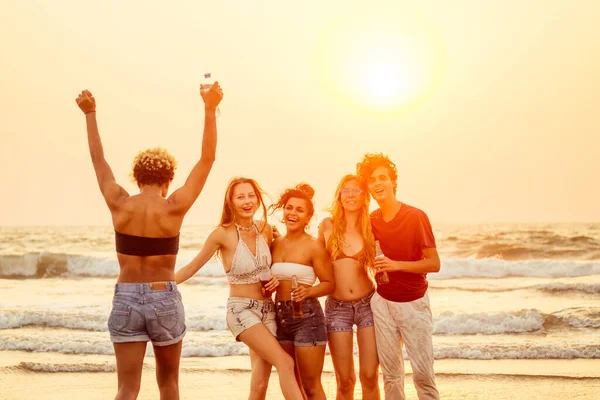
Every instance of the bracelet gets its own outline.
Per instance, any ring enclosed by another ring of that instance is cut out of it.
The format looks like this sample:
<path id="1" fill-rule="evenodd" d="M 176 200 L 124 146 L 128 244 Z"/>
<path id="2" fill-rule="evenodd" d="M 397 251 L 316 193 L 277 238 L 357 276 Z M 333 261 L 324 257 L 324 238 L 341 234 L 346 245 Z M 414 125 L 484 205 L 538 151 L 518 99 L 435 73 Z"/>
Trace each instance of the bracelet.
<path id="1" fill-rule="evenodd" d="M 86 115 L 93 112 L 94 112 L 95 114 L 96 110 L 92 110 L 84 113 Z"/>

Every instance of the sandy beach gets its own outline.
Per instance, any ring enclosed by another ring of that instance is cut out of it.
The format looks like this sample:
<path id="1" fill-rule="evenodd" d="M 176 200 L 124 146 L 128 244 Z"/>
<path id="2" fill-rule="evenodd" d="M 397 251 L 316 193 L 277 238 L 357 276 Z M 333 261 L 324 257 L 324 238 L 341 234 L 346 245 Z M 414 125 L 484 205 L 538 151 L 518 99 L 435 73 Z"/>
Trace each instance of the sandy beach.
<path id="1" fill-rule="evenodd" d="M 442 398 L 450 400 L 467 399 L 529 399 L 538 400 L 596 399 L 600 391 L 600 360 L 441 360 L 436 363 L 438 385 Z M 40 363 L 40 354 L 4 351 L 1 352 L 0 385 L 3 389 L 0 398 L 4 400 L 40 399 L 52 400 L 85 398 L 89 400 L 114 398 L 116 385 L 116 374 L 112 357 L 91 356 L 44 354 Z M 247 398 L 250 375 L 248 358 L 244 356 L 182 360 L 180 383 L 181 399 L 206 399 L 235 400 Z M 143 375 L 139 399 L 157 399 L 159 395 L 154 376 L 153 358 L 147 358 Z M 334 399 L 336 387 L 331 364 L 327 359 L 322 382 L 328 399 Z M 271 378 L 267 400 L 283 399 L 275 370 Z M 407 363 L 406 399 L 418 399 L 410 376 L 410 368 Z M 81 366 L 87 359 L 95 361 L 88 363 L 90 370 L 109 372 L 68 372 L 70 367 L 76 365 Z M 38 365 L 48 366 L 51 359 L 55 370 L 65 372 L 38 372 Z M 355 399 L 361 399 L 360 385 L 356 386 Z M 383 386 L 380 378 L 381 390 L 383 397 Z"/>

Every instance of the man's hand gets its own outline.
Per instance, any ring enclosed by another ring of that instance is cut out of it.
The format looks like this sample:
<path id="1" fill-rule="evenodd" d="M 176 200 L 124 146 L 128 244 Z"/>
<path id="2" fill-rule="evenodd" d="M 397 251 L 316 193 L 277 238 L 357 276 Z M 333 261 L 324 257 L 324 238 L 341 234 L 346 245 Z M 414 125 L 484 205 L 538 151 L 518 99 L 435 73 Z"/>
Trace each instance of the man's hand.
<path id="1" fill-rule="evenodd" d="M 87 114 L 96 111 L 96 104 L 95 99 L 90 91 L 85 90 L 81 92 L 76 100 L 77 104 L 84 114 Z"/>
<path id="2" fill-rule="evenodd" d="M 208 91 L 204 91 L 200 90 L 200 94 L 205 104 L 205 109 L 210 110 L 215 110 L 221 101 L 223 97 L 223 92 L 218 82 L 215 82 L 212 86 Z"/>
<path id="3" fill-rule="evenodd" d="M 374 260 L 374 268 L 376 273 L 383 272 L 389 272 L 398 271 L 399 269 L 397 266 L 397 262 L 394 261 L 384 256 L 382 257 L 376 257 Z"/>

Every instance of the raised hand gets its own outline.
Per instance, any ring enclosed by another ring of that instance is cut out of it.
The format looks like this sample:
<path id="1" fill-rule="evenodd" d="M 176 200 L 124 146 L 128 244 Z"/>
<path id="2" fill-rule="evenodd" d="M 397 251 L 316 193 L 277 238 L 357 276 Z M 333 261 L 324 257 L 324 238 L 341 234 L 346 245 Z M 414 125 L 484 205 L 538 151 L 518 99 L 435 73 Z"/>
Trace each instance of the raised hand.
<path id="1" fill-rule="evenodd" d="M 215 110 L 221 101 L 223 97 L 223 92 L 218 82 L 215 82 L 212 86 L 208 91 L 200 91 L 201 96 L 205 104 L 205 109 Z"/>
<path id="2" fill-rule="evenodd" d="M 86 90 L 83 90 L 76 99 L 77 104 L 84 114 L 88 114 L 88 113 L 96 111 L 96 104 L 95 99 L 90 91 Z"/>

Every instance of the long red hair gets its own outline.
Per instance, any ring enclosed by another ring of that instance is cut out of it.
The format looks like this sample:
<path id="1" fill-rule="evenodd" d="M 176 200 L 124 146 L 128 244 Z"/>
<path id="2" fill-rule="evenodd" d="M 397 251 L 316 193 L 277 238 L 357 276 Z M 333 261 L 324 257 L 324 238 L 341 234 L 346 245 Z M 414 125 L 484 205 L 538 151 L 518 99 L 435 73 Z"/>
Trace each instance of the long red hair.
<path id="1" fill-rule="evenodd" d="M 341 202 L 341 190 L 348 181 L 357 181 L 360 187 L 360 182 L 357 176 L 349 174 L 343 177 L 336 188 L 334 200 L 328 210 L 332 216 L 332 231 L 330 236 L 327 241 L 327 248 L 330 253 L 332 261 L 336 260 L 343 248 L 346 226 L 345 211 Z M 372 266 L 375 255 L 375 240 L 372 232 L 370 220 L 369 209 L 370 198 L 369 193 L 363 193 L 364 200 L 360 210 L 358 219 L 359 229 L 364 240 L 363 251 L 358 261 L 363 265 L 367 274 Z"/>
<path id="2" fill-rule="evenodd" d="M 260 187 L 256 181 L 250 178 L 240 177 L 230 179 L 225 194 L 222 214 L 221 219 L 219 224 L 224 227 L 228 227 L 235 223 L 235 216 L 232 203 L 233 193 L 236 186 L 243 183 L 248 183 L 252 186 L 256 195 L 259 200 L 259 208 L 263 207 L 262 218 L 263 224 L 261 231 L 266 226 L 267 218 L 267 209 L 263 199 L 264 192 Z"/>

